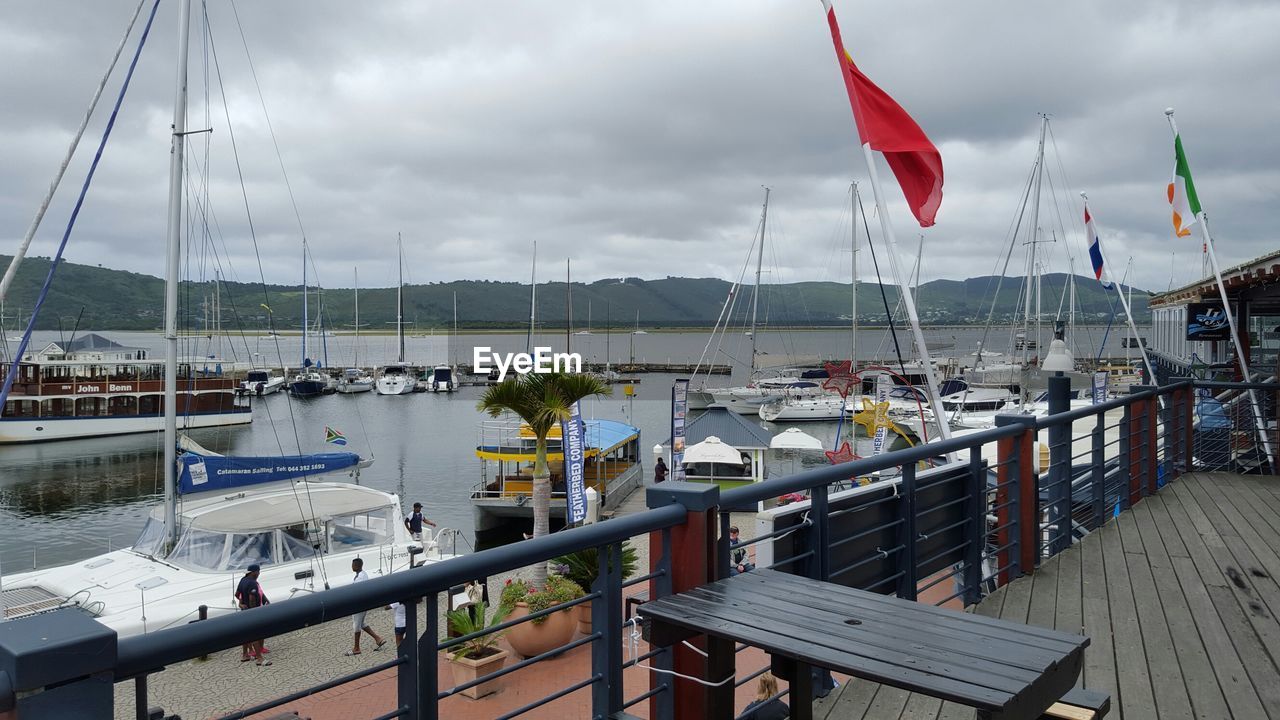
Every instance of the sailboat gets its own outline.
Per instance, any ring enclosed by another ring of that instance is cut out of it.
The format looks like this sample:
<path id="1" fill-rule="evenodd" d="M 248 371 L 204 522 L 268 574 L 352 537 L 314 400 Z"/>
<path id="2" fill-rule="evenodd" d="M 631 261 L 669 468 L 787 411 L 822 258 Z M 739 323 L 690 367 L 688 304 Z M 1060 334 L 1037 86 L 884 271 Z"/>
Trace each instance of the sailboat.
<path id="1" fill-rule="evenodd" d="M 639 322 L 639 314 L 640 312 L 637 308 L 636 314 L 635 325 L 635 329 L 632 331 L 632 335 L 648 335 L 647 331 L 640 329 Z"/>
<path id="2" fill-rule="evenodd" d="M 398 234 L 397 242 L 398 254 L 398 275 L 396 324 L 398 345 L 397 363 L 383 366 L 374 386 L 378 395 L 406 395 L 415 392 L 416 380 L 405 358 L 404 326 L 403 317 L 403 261 L 402 240 Z"/>
<path id="3" fill-rule="evenodd" d="M 346 452 L 263 458 L 222 457 L 188 441 L 180 458 L 177 430 L 178 294 L 181 242 L 186 99 L 186 56 L 188 47 L 190 7 L 179 3 L 179 66 L 171 149 L 165 317 L 166 354 L 165 371 L 164 503 L 151 512 L 136 542 L 130 547 L 66 565 L 7 576 L 3 580 L 3 615 L 13 619 L 70 607 L 78 608 L 124 637 L 187 624 L 206 610 L 210 618 L 238 611 L 228 582 L 254 563 L 262 567 L 258 581 L 273 604 L 350 583 L 350 560 L 362 556 L 370 573 L 387 573 L 409 568 L 417 556 L 429 564 L 449 557 L 439 540 L 457 535 L 447 529 L 424 535 L 421 545 L 407 533 L 398 496 L 353 483 L 314 481 L 319 474 L 343 470 L 355 474 L 366 464 L 357 454 Z"/>
<path id="4" fill-rule="evenodd" d="M 336 389 L 338 393 L 349 394 L 368 392 L 372 390 L 375 379 L 368 373 L 359 367 L 360 326 L 358 292 L 359 292 L 358 273 L 358 268 L 355 272 L 354 300 L 355 328 L 355 340 L 353 356 L 353 367 L 346 369 L 338 379 Z"/>
<path id="5" fill-rule="evenodd" d="M 587 329 L 578 331 L 573 334 L 580 336 L 589 336 L 593 335 L 591 328 L 591 303 L 589 298 L 588 301 L 588 308 Z"/>
<path id="6" fill-rule="evenodd" d="M 455 392 L 459 386 L 456 364 L 443 363 L 437 365 L 432 369 L 427 388 L 430 392 Z M 457 342 L 457 299 L 455 291 L 453 295 L 453 336 L 450 343 L 451 351 Z"/>
<path id="7" fill-rule="evenodd" d="M 288 392 L 296 397 L 313 397 L 323 394 L 328 387 L 329 378 L 317 370 L 312 360 L 307 356 L 308 316 L 307 255 L 307 243 L 304 237 L 303 244 L 302 340 L 301 345 L 301 369 L 288 386 Z"/>

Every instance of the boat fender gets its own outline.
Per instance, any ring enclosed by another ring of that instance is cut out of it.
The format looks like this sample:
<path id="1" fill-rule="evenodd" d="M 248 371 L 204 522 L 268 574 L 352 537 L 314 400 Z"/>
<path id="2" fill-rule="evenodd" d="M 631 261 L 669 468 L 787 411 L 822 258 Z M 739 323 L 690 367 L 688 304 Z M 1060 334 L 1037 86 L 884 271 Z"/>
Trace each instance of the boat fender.
<path id="1" fill-rule="evenodd" d="M 527 503 L 528 499 L 526 495 L 520 494 L 515 497 L 515 504 L 519 507 L 523 507 Z"/>

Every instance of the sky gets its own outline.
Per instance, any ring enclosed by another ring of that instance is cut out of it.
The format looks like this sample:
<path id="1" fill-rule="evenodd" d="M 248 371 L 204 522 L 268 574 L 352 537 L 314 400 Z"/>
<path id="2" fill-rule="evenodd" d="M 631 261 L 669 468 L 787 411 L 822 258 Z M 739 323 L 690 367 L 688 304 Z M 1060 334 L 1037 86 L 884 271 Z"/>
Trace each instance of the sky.
<path id="1" fill-rule="evenodd" d="M 540 280 L 563 278 L 565 258 L 572 258 L 574 279 L 742 276 L 759 223 L 765 186 L 771 187 L 764 282 L 849 281 L 849 185 L 858 181 L 875 244 L 884 240 L 820 0 L 485 2 L 283 0 L 193 3 L 188 130 L 213 129 L 188 138 L 189 239 L 184 275 L 201 280 L 217 265 L 234 280 L 298 284 L 304 234 L 321 284 L 342 287 L 395 284 L 397 235 L 403 236 L 406 280 L 415 283 L 470 279 L 528 281 L 536 241 Z M 1223 268 L 1280 248 L 1272 218 L 1280 200 L 1280 93 L 1271 78 L 1280 61 L 1280 3 L 1162 0 L 1050 2 L 919 0 L 874 3 L 835 0 L 846 45 L 864 72 L 906 108 L 939 148 L 945 167 L 944 196 L 935 227 L 919 229 L 883 163 L 884 192 L 904 268 L 922 254 L 921 279 L 974 277 L 1001 270 L 1019 217 L 1008 274 L 1024 274 L 1032 211 L 1024 197 L 1035 160 L 1042 113 L 1051 117 L 1039 216 L 1038 258 L 1044 271 L 1088 273 L 1078 192 L 1087 190 L 1111 270 L 1141 288 L 1160 291 L 1201 277 L 1200 240 L 1174 238 L 1165 191 L 1173 167 L 1172 136 L 1163 110 L 1173 105 Z M 32 220 L 138 0 L 8 0 L 0 24 L 0 253 L 12 254 Z M 177 33 L 177 1 L 163 0 L 65 256 L 72 261 L 162 276 Z M 52 256 L 73 207 L 152 1 L 148 1 L 30 252 Z M 860 278 L 876 277 L 862 251 Z"/>

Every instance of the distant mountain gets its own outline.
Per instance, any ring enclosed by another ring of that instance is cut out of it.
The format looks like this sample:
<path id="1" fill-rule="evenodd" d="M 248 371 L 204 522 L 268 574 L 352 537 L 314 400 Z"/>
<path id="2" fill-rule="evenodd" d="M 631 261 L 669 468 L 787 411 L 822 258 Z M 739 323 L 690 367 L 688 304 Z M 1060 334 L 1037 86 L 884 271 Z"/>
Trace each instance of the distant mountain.
<path id="1" fill-rule="evenodd" d="M 607 320 L 616 331 L 634 327 L 637 311 L 643 327 L 705 327 L 715 324 L 732 285 L 720 279 L 670 277 L 663 279 L 618 278 L 573 285 L 573 326 L 585 330 L 589 303 L 593 330 L 602 330 Z M 151 330 L 163 325 L 163 280 L 147 275 L 63 262 L 36 328 L 40 329 Z M 418 330 L 450 326 L 455 292 L 460 326 L 467 328 L 515 328 L 528 326 L 530 286 L 518 283 L 478 280 L 405 286 L 405 319 Z M 1022 278 L 977 277 L 964 280 L 937 280 L 925 283 L 918 292 L 919 313 L 924 324 L 986 323 L 997 284 L 1001 286 L 992 321 L 1008 322 L 1021 302 Z M 757 322 L 770 326 L 837 326 L 849 323 L 850 303 L 849 286 L 832 282 L 804 282 L 761 286 Z M 224 282 L 221 289 L 222 328 L 259 330 L 271 324 L 278 330 L 296 330 L 301 324 L 301 287 Z M 12 333 L 19 312 L 25 322 L 50 265 L 49 258 L 28 258 L 17 275 L 5 306 L 4 332 Z M 386 330 L 395 327 L 396 288 L 361 288 L 360 295 L 361 324 L 365 330 Z M 1115 297 L 1091 278 L 1076 277 L 1077 321 L 1106 322 Z M 897 306 L 898 288 L 863 282 L 858 291 L 859 323 L 870 325 L 886 323 L 885 300 L 893 308 Z M 205 304 L 215 295 L 214 282 L 187 282 L 180 287 L 181 322 L 185 330 L 204 327 Z M 340 330 L 355 327 L 352 289 L 326 289 L 321 292 L 325 327 Z M 537 317 L 540 326 L 565 326 L 565 283 L 539 283 Z M 1068 275 L 1054 274 L 1043 277 L 1041 308 L 1051 318 L 1059 307 Z M 746 285 L 734 291 L 733 326 L 748 324 L 752 287 Z M 1148 322 L 1147 292 L 1134 290 L 1134 315 L 1139 322 Z M 317 312 L 317 298 L 313 294 L 309 302 L 313 323 Z M 9 258 L 0 255 L 0 265 L 7 266 Z"/>

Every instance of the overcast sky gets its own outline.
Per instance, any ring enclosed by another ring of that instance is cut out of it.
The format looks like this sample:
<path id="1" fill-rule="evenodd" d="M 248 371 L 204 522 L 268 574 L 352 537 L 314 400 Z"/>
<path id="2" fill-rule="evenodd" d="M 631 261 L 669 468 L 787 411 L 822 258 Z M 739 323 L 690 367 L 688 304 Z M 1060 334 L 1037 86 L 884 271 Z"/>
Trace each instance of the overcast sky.
<path id="1" fill-rule="evenodd" d="M 233 277 L 249 282 L 259 277 L 230 139 L 234 132 L 264 275 L 268 282 L 299 283 L 301 236 L 305 229 L 323 285 L 350 286 L 357 265 L 364 287 L 393 284 L 396 234 L 403 232 L 408 279 L 418 283 L 457 279 L 528 280 L 532 243 L 537 240 L 540 279 L 563 278 L 565 257 L 573 257 L 575 281 L 624 276 L 739 276 L 757 225 L 764 184 L 773 189 L 766 263 L 770 280 L 848 280 L 848 185 L 867 176 L 819 0 L 751 0 L 688 2 L 426 2 L 240 1 L 236 6 L 281 154 L 278 161 L 230 3 L 218 0 L 207 11 L 231 120 L 229 124 L 207 46 L 199 3 L 193 4 L 190 129 L 214 128 L 190 139 L 198 178 L 209 138 L 209 202 Z M 1034 161 L 1040 112 L 1053 118 L 1040 218 L 1047 272 L 1086 271 L 1078 192 L 1087 189 L 1111 267 L 1119 274 L 1132 254 L 1135 285 L 1158 290 L 1199 277 L 1199 240 L 1173 238 L 1164 191 L 1172 170 L 1172 141 L 1163 110 L 1174 105 L 1202 203 L 1211 216 L 1224 267 L 1280 248 L 1273 222 L 1280 195 L 1280 97 L 1274 75 L 1280 64 L 1280 2 L 1113 2 L 835 2 L 845 42 L 862 69 L 911 113 L 941 151 L 947 175 L 936 227 L 920 231 L 886 169 L 881 168 L 904 263 L 912 263 L 924 232 L 923 279 L 991 274 L 1004 250 Z M 26 229 L 137 1 L 8 0 L 0 24 L 0 250 L 11 255 Z M 67 253 L 69 260 L 160 275 L 163 271 L 169 126 L 172 116 L 178 3 L 164 0 Z M 137 29 L 31 252 L 53 254 L 136 42 Z M 281 160 L 298 206 L 296 217 L 281 173 Z M 1024 272 L 1020 246 L 1009 274 Z"/>

